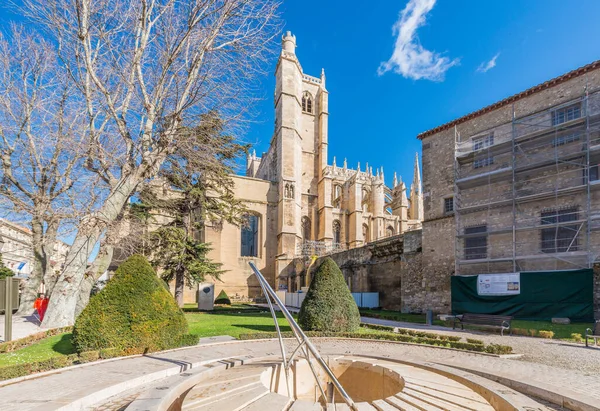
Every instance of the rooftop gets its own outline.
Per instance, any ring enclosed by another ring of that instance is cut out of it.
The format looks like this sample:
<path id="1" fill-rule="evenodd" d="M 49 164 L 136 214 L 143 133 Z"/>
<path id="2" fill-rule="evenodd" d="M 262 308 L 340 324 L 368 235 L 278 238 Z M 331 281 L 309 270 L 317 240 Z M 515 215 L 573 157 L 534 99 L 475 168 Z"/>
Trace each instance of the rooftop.
<path id="1" fill-rule="evenodd" d="M 473 112 L 447 123 L 421 133 L 417 135 L 418 140 L 448 129 L 457 125 L 494 110 L 507 105 L 538 92 L 562 83 L 568 80 L 582 75 L 590 71 L 600 68 L 600 59 L 576 69 L 530 88 L 526 90 L 511 96 Z"/>

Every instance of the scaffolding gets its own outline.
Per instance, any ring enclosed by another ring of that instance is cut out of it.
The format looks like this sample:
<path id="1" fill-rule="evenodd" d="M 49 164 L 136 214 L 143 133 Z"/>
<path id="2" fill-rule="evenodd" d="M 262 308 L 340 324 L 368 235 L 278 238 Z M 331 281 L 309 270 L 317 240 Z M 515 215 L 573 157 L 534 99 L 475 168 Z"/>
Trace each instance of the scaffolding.
<path id="1" fill-rule="evenodd" d="M 600 91 L 586 88 L 581 95 L 567 102 L 532 113 L 516 116 L 528 108 L 516 102 L 510 107 L 512 120 L 465 138 L 455 129 L 455 159 L 454 210 L 456 233 L 455 274 L 470 274 L 591 268 L 600 251 Z"/>

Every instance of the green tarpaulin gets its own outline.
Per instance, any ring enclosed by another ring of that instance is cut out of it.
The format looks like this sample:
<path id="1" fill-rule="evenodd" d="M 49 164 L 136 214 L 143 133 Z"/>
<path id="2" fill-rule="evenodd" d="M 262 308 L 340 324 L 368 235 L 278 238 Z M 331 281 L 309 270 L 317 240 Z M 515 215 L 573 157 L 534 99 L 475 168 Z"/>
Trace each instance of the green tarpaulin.
<path id="1" fill-rule="evenodd" d="M 547 320 L 558 317 L 569 318 L 573 321 L 593 321 L 594 317 L 593 306 L 593 270 L 589 269 L 581 270 L 538 272 L 520 272 L 520 294 L 507 296 L 484 296 L 478 295 L 477 284 L 478 275 L 470 276 L 452 276 L 451 281 L 451 294 L 453 314 L 473 313 L 503 315 L 509 315 L 519 319 L 530 320 Z"/>

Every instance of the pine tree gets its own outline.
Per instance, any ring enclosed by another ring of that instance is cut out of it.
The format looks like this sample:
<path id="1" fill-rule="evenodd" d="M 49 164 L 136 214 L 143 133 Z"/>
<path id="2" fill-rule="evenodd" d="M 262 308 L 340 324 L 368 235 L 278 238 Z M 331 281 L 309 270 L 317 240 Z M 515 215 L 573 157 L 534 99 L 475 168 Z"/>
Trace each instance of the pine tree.
<path id="1" fill-rule="evenodd" d="M 143 190 L 140 194 L 141 206 L 137 207 L 137 212 L 143 215 L 149 212 L 160 212 L 172 218 L 170 223 L 148 234 L 148 243 L 153 266 L 162 268 L 162 276 L 165 281 L 175 280 L 175 297 L 179 305 L 183 306 L 183 293 L 185 284 L 190 287 L 210 277 L 217 279 L 223 272 L 220 264 L 213 262 L 206 256 L 211 249 L 209 244 L 203 242 L 203 229 L 206 222 L 220 223 L 224 221 L 237 225 L 241 224 L 242 216 L 246 209 L 243 203 L 234 197 L 232 176 L 235 160 L 247 152 L 247 146 L 236 143 L 233 137 L 224 133 L 224 124 L 216 113 L 212 112 L 203 117 L 198 127 L 182 131 L 189 134 L 169 157 L 160 175 L 171 190 L 172 195 L 166 198 L 150 189 Z M 190 150 L 204 152 L 204 156 L 190 156 L 185 154 Z M 202 157 L 201 161 L 189 161 L 192 157 L 196 158 Z"/>
<path id="2" fill-rule="evenodd" d="M 14 272 L 10 269 L 4 265 L 3 260 L 2 254 L 0 252 L 0 279 L 3 279 L 7 277 L 14 276 Z"/>

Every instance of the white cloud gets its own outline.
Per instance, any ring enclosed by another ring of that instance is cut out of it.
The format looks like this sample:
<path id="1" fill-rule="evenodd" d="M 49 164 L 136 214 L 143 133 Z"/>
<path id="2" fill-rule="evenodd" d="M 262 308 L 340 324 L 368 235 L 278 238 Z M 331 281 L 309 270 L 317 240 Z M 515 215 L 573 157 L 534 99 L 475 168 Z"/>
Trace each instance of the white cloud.
<path id="1" fill-rule="evenodd" d="M 421 45 L 416 34 L 417 29 L 426 24 L 426 16 L 434 6 L 437 0 L 410 0 L 406 6 L 400 13 L 399 18 L 393 26 L 393 34 L 397 36 L 392 56 L 388 61 L 381 63 L 377 73 L 381 75 L 389 71 L 393 71 L 407 78 L 416 80 L 423 79 L 435 81 L 443 81 L 445 73 L 449 68 L 459 64 L 459 59 L 450 59 L 442 56 L 438 53 L 427 50 Z"/>
<path id="2" fill-rule="evenodd" d="M 486 62 L 485 61 L 480 64 L 476 71 L 478 72 L 485 73 L 496 66 L 496 61 L 500 54 L 499 52 L 495 55 L 494 55 L 492 59 Z"/>

